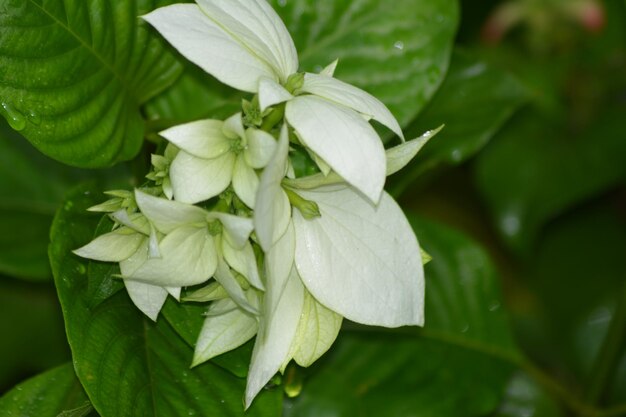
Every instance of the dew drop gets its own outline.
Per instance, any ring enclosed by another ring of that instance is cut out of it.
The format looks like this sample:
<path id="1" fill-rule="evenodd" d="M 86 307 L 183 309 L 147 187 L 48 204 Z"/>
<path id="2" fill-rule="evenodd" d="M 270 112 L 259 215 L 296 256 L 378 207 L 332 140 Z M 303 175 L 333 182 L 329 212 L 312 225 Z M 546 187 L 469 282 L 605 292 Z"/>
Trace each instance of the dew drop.
<path id="1" fill-rule="evenodd" d="M 28 120 L 33 124 L 37 126 L 39 126 L 41 123 L 42 119 L 40 115 L 36 112 L 32 110 L 28 113 Z"/>
<path id="2" fill-rule="evenodd" d="M 26 119 L 23 114 L 16 109 L 9 103 L 3 102 L 1 105 L 3 114 L 7 120 L 9 124 L 14 130 L 19 131 L 23 130 L 26 126 Z"/>
<path id="3" fill-rule="evenodd" d="M 467 333 L 469 330 L 470 326 L 467 324 L 461 329 L 461 333 Z"/>
<path id="4" fill-rule="evenodd" d="M 405 45 L 404 46 L 404 42 L 400 41 L 396 41 L 394 44 L 394 48 L 399 50 L 403 50 Z"/>
<path id="5" fill-rule="evenodd" d="M 77 269 L 78 273 L 82 275 L 86 273 L 86 268 L 84 264 L 79 264 L 77 267 Z"/>
<path id="6" fill-rule="evenodd" d="M 190 416 L 194 416 L 196 413 L 196 411 L 192 409 L 189 409 L 188 411 L 188 415 Z"/>
<path id="7" fill-rule="evenodd" d="M 278 0 L 278 5 L 281 7 L 285 7 L 287 3 L 287 0 Z"/>

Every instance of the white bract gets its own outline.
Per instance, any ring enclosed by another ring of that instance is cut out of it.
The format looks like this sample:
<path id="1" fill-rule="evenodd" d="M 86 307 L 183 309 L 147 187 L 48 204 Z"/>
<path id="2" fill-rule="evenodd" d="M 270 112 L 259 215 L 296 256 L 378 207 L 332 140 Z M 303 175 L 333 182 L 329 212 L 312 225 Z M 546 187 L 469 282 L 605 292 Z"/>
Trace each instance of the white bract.
<path id="1" fill-rule="evenodd" d="M 91 209 L 111 214 L 115 227 L 75 252 L 80 256 L 118 264 L 132 301 L 154 321 L 169 294 L 185 302 L 207 303 L 206 320 L 197 340 L 193 362 L 194 366 L 244 344 L 256 335 L 245 395 L 246 408 L 277 372 L 282 372 L 292 359 L 301 366 L 309 366 L 328 350 L 338 335 L 343 318 L 362 324 L 391 327 L 424 324 L 424 280 L 422 252 L 411 227 L 399 206 L 383 189 L 386 176 L 403 169 L 438 129 L 406 143 L 396 119 L 380 101 L 360 89 L 333 78 L 337 60 L 317 74 L 298 73 L 298 60 L 294 44 L 283 23 L 264 0 L 197 0 L 197 4 L 174 4 L 143 16 L 185 56 L 228 86 L 256 94 L 252 100 L 242 102 L 243 116 L 240 112 L 225 120 L 201 120 L 170 128 L 160 133 L 169 143 L 163 156 L 154 155 L 150 185 L 137 190 L 109 192 L 114 198 Z M 402 143 L 386 151 L 368 120 L 375 119 L 401 137 Z M 320 171 L 308 176 L 295 169 L 298 156 L 308 169 Z"/>
<path id="2" fill-rule="evenodd" d="M 176 4 L 155 10 L 143 17 L 187 58 L 224 83 L 234 88 L 258 94 L 260 110 L 286 101 L 285 115 L 287 122 L 295 129 L 301 142 L 335 171 L 374 202 L 379 200 L 385 180 L 385 162 L 384 149 L 378 135 L 365 119 L 375 119 L 403 138 L 403 134 L 395 118 L 379 100 L 362 90 L 333 78 L 335 62 L 322 74 L 298 74 L 298 57 L 293 41 L 281 20 L 264 0 L 198 0 L 196 4 Z"/>

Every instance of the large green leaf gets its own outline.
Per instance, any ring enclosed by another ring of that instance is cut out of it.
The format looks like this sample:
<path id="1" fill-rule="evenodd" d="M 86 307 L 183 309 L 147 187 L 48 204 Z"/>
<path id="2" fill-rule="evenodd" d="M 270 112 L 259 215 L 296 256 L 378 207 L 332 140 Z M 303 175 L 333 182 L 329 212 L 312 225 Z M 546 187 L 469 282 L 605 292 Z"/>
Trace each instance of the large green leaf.
<path id="1" fill-rule="evenodd" d="M 77 374 L 97 411 L 104 417 L 193 415 L 198 416 L 243 416 L 243 394 L 246 380 L 237 377 L 210 362 L 190 370 L 193 349 L 179 335 L 164 315 L 154 324 L 138 311 L 124 291 L 118 291 L 119 283 L 112 282 L 111 266 L 98 263 L 89 264 L 72 254 L 71 250 L 81 246 L 92 238 L 99 217 L 88 213 L 84 210 L 95 202 L 94 197 L 83 188 L 73 192 L 55 218 L 51 233 L 50 259 L 65 318 L 68 338 L 74 359 Z M 269 389 L 260 396 L 246 415 L 253 416 L 276 416 L 281 406 L 281 392 Z"/>
<path id="2" fill-rule="evenodd" d="M 157 7 L 173 2 L 168 0 L 137 0 L 115 1 L 85 0 L 0 0 L 0 111 L 14 128 L 19 131 L 42 152 L 65 163 L 85 167 L 100 167 L 131 158 L 139 151 L 143 137 L 144 125 L 139 106 L 171 83 L 180 72 L 180 66 L 153 32 L 137 18 Z"/>
<path id="3" fill-rule="evenodd" d="M 409 123 L 431 98 L 443 79 L 447 69 L 458 18 L 457 0 L 399 0 L 391 4 L 375 0 L 348 1 L 284 0 L 271 0 L 271 4 L 286 23 L 298 50 L 302 70 L 318 71 L 338 58 L 337 78 L 365 89 L 383 101 L 404 126 Z M 151 117 L 180 123 L 202 117 L 223 116 L 223 105 L 227 110 L 240 103 L 240 96 L 220 86 L 213 80 L 188 71 L 184 78 L 169 91 L 147 106 Z"/>
<path id="4" fill-rule="evenodd" d="M 295 417 L 322 416 L 352 417 L 371 416 L 401 417 L 412 415 L 463 417 L 486 415 L 496 409 L 512 368 L 510 362 L 516 360 L 518 353 L 512 338 L 497 285 L 495 271 L 485 252 L 470 240 L 451 229 L 422 220 L 413 219 L 421 244 L 434 258 L 426 267 L 426 327 L 421 331 L 410 329 L 399 330 L 365 329 L 362 334 L 345 332 L 326 359 L 312 369 L 309 378 L 305 379 L 301 395 L 286 407 L 286 415 Z"/>
<path id="5" fill-rule="evenodd" d="M 495 219 L 496 224 L 502 236 L 511 247 L 522 252 L 528 253 L 543 225 L 569 208 L 586 199 L 598 195 L 626 180 L 626 143 L 624 139 L 623 124 L 624 107 L 616 106 L 607 112 L 588 130 L 580 134 L 571 134 L 545 120 L 534 111 L 530 110 L 520 113 L 478 158 L 476 168 L 476 183 Z"/>
<path id="6" fill-rule="evenodd" d="M 462 50 L 455 50 L 447 77 L 433 99 L 417 119 L 405 132 L 408 138 L 416 137 L 431 129 L 445 124 L 444 129 L 423 148 L 415 162 L 393 181 L 392 190 L 396 196 L 421 174 L 440 165 L 456 165 L 475 155 L 490 141 L 493 136 L 526 99 L 526 91 L 517 80 L 510 75 Z"/>
<path id="7" fill-rule="evenodd" d="M 68 363 L 48 371 L 19 384 L 0 399 L 0 417 L 95 417 L 98 415 L 93 410 L 73 370 L 72 365 Z"/>
<path id="8" fill-rule="evenodd" d="M 118 182 L 129 184 L 130 175 L 124 166 L 112 170 L 87 172 L 67 167 L 44 156 L 7 127 L 0 119 L 0 196 L 0 228 L 3 232 L 0 236 L 0 273 L 33 280 L 48 280 L 51 276 L 47 252 L 50 225 L 57 208 L 63 200 L 65 193 L 83 178 L 92 178 L 112 185 Z"/>

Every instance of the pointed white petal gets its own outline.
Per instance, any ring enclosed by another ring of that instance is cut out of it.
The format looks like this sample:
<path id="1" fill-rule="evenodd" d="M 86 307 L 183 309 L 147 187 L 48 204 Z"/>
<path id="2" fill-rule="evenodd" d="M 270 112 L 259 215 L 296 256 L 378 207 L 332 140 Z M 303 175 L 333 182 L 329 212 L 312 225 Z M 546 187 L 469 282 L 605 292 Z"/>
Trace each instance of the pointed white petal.
<path id="1" fill-rule="evenodd" d="M 231 246 L 235 248 L 241 248 L 244 246 L 253 230 L 253 226 L 252 219 L 229 214 L 216 212 L 209 213 L 209 218 L 217 219 L 221 222 L 224 228 L 224 233 L 223 235 Z"/>
<path id="2" fill-rule="evenodd" d="M 334 342 L 340 330 L 342 321 L 342 316 L 325 307 L 314 299 L 307 290 L 305 291 L 304 304 L 296 336 L 292 345 L 290 355 L 300 366 L 307 367 L 311 365 L 325 353 L 331 346 Z"/>
<path id="3" fill-rule="evenodd" d="M 230 298 L 212 303 L 197 340 L 193 359 L 192 366 L 196 366 L 211 359 L 216 356 L 234 349 L 242 345 L 252 338 L 256 334 L 258 326 L 256 318 L 245 313 L 241 309 L 237 308 L 234 302 Z M 215 315 L 211 314 L 212 310 L 225 308 L 220 304 L 227 304 L 226 308 L 231 308 L 230 311 L 220 315 Z"/>
<path id="4" fill-rule="evenodd" d="M 443 128 L 443 126 L 437 129 L 429 131 L 417 138 L 403 143 L 397 146 L 391 148 L 386 151 L 387 167 L 387 176 L 391 175 L 399 171 L 407 165 L 417 154 L 425 144 Z"/>
<path id="5" fill-rule="evenodd" d="M 213 159 L 202 159 L 181 151 L 174 160 L 170 168 L 170 177 L 174 193 L 174 197 L 179 201 L 185 203 L 194 204 L 216 196 L 225 190 L 231 182 L 234 164 L 236 156 L 230 152 Z"/>
<path id="6" fill-rule="evenodd" d="M 257 91 L 258 81 L 261 77 L 279 78 L 270 64 L 258 56 L 247 46 L 242 44 L 221 26 L 205 14 L 196 4 L 176 4 L 160 8 L 142 17 L 153 26 L 185 57 L 222 82 L 236 89 L 253 93 Z"/>
<path id="7" fill-rule="evenodd" d="M 283 126 L 276 150 L 272 158 L 262 173 L 257 194 L 254 216 L 254 225 L 257 237 L 262 248 L 267 252 L 279 238 L 283 235 L 291 217 L 291 207 L 287 196 L 281 186 L 287 167 L 289 143 L 288 138 L 287 125 Z"/>
<path id="8" fill-rule="evenodd" d="M 382 102 L 368 93 L 358 88 L 337 79 L 323 75 L 307 73 L 301 91 L 310 93 L 351 108 L 379 122 L 390 129 L 400 137 L 404 139 L 402 131 L 396 119 Z"/>
<path id="9" fill-rule="evenodd" d="M 152 320 L 156 321 L 158 315 L 169 293 L 162 287 L 131 280 L 125 280 L 124 283 L 127 291 L 131 299 L 137 308 L 138 308 L 147 316 Z"/>
<path id="10" fill-rule="evenodd" d="M 239 112 L 230 117 L 224 122 L 223 127 L 223 133 L 228 137 L 232 139 L 237 138 L 244 138 L 245 134 L 241 112 Z"/>
<path id="11" fill-rule="evenodd" d="M 233 188 L 238 197 L 250 208 L 255 208 L 256 193 L 259 185 L 259 179 L 255 171 L 246 162 L 244 156 L 241 154 L 236 157 L 232 180 Z"/>
<path id="12" fill-rule="evenodd" d="M 182 289 L 182 287 L 164 287 L 167 292 L 175 299 L 178 301 L 180 301 L 180 297 Z"/>
<path id="13" fill-rule="evenodd" d="M 233 248 L 227 241 L 222 241 L 222 249 L 224 257 L 229 266 L 244 276 L 251 285 L 260 290 L 264 290 L 264 286 L 260 278 L 258 271 L 255 254 L 251 244 L 248 242 L 240 249 Z"/>
<path id="14" fill-rule="evenodd" d="M 223 259 L 219 259 L 214 278 L 219 283 L 220 283 L 229 295 L 232 300 L 240 307 L 246 311 L 254 315 L 258 315 L 259 311 L 253 306 L 249 302 L 243 290 L 230 270 L 230 269 Z"/>
<path id="15" fill-rule="evenodd" d="M 258 93 L 260 109 L 263 111 L 268 108 L 277 104 L 285 102 L 293 98 L 293 95 L 287 91 L 284 87 L 274 80 L 266 78 L 260 80 Z"/>
<path id="16" fill-rule="evenodd" d="M 388 194 L 384 193 L 378 206 L 374 206 L 351 188 L 338 186 L 327 186 L 315 191 L 300 191 L 302 197 L 314 201 L 318 204 L 322 216 L 311 220 L 304 219 L 298 211 L 294 211 L 294 223 L 296 230 L 296 265 L 306 287 L 320 303 L 349 319 L 359 323 L 389 327 L 423 324 L 424 292 L 424 278 L 419 245 L 410 225 L 399 207 Z"/>
<path id="17" fill-rule="evenodd" d="M 358 189 L 374 202 L 378 202 L 384 185 L 386 168 L 385 153 L 382 143 L 374 129 L 355 112 L 345 107 L 314 96 L 299 96 L 287 103 L 286 110 L 286 117 L 288 121 L 297 131 L 304 144 L 325 161 L 336 172 L 352 185 Z"/>
<path id="18" fill-rule="evenodd" d="M 335 61 L 334 61 L 323 69 L 320 73 L 320 75 L 329 77 L 333 77 L 337 66 L 339 61 L 337 58 Z"/>
<path id="19" fill-rule="evenodd" d="M 266 285 L 268 288 L 270 280 L 273 280 L 273 290 L 278 292 L 283 291 L 276 285 L 285 285 L 294 265 L 296 244 L 294 227 L 292 222 L 289 222 L 286 232 L 283 235 L 266 254 L 265 259 L 265 266 L 268 283 Z"/>
<path id="20" fill-rule="evenodd" d="M 250 128 L 246 132 L 247 146 L 244 152 L 244 156 L 247 163 L 250 167 L 257 169 L 263 168 L 268 164 L 276 149 L 277 143 L 273 136 L 262 130 Z"/>
<path id="21" fill-rule="evenodd" d="M 205 228 L 181 227 L 168 234 L 160 243 L 162 257 L 157 259 L 148 259 L 133 272 L 129 274 L 123 273 L 126 268 L 122 268 L 123 277 L 155 285 L 173 287 L 197 285 L 206 281 L 214 275 L 217 265 L 217 255 L 214 240 Z"/>
<path id="22" fill-rule="evenodd" d="M 255 345 L 253 350 L 251 363 L 247 381 L 245 400 L 246 407 L 250 406 L 254 398 L 281 367 L 287 358 L 296 333 L 299 320 L 302 313 L 304 294 L 304 287 L 294 267 L 285 282 L 280 282 L 273 276 L 269 275 L 265 300 L 264 313 Z"/>
<path id="23" fill-rule="evenodd" d="M 139 213 L 134 213 L 129 215 L 126 209 L 121 209 L 109 215 L 115 222 L 120 224 L 145 235 L 150 235 L 150 223 L 143 214 Z"/>
<path id="24" fill-rule="evenodd" d="M 123 227 L 112 232 L 101 235 L 86 245 L 78 249 L 73 251 L 75 254 L 84 258 L 107 262 L 119 262 L 127 259 L 135 253 L 146 239 L 145 236 L 125 227 Z"/>
<path id="25" fill-rule="evenodd" d="M 160 132 L 160 135 L 184 151 L 199 158 L 211 159 L 219 156 L 230 150 L 230 142 L 222 132 L 222 128 L 225 122 L 209 119 L 196 121 L 172 127 L 164 131 Z"/>
<path id="26" fill-rule="evenodd" d="M 137 204 L 143 215 L 150 220 L 161 233 L 167 234 L 179 227 L 192 224 L 206 223 L 207 212 L 199 207 L 150 195 L 136 189 L 135 193 Z"/>
<path id="27" fill-rule="evenodd" d="M 216 22 L 235 39 L 252 51 L 271 66 L 279 77 L 280 81 L 285 82 L 288 76 L 296 72 L 298 68 L 297 52 L 290 35 L 281 19 L 265 0 L 197 0 L 198 5 L 209 17 Z"/>

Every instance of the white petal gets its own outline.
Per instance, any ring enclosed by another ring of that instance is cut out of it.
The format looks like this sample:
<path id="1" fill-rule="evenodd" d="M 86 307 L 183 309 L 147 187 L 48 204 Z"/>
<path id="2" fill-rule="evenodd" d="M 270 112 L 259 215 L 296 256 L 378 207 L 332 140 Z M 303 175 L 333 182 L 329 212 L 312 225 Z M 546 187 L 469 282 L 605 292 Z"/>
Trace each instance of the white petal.
<path id="1" fill-rule="evenodd" d="M 162 287 L 131 280 L 124 280 L 125 287 L 131 299 L 137 308 L 138 308 L 147 316 L 152 320 L 156 321 L 158 315 L 168 295 L 167 290 Z"/>
<path id="2" fill-rule="evenodd" d="M 224 135 L 222 131 L 224 122 L 210 119 L 196 121 L 181 125 L 175 126 L 159 133 L 160 135 L 184 151 L 197 157 L 202 158 L 209 159 L 217 157 L 229 151 L 230 147 L 230 141 Z"/>
<path id="3" fill-rule="evenodd" d="M 174 193 L 176 200 L 186 203 L 193 204 L 209 199 L 218 195 L 226 189 L 231 181 L 235 159 L 235 155 L 230 152 L 214 159 L 208 159 L 198 158 L 185 152 L 181 151 L 174 160 L 170 168 L 170 177 Z"/>
<path id="4" fill-rule="evenodd" d="M 223 241 L 222 246 L 223 255 L 230 267 L 244 276 L 251 285 L 260 290 L 264 290 L 264 286 L 260 278 L 256 261 L 256 257 L 252 245 L 248 242 L 240 249 L 233 248 L 227 241 Z"/>
<path id="5" fill-rule="evenodd" d="M 175 299 L 178 301 L 180 301 L 180 297 L 182 289 L 182 287 L 164 287 L 167 292 Z"/>
<path id="6" fill-rule="evenodd" d="M 124 277 L 155 285 L 173 287 L 197 285 L 204 282 L 211 278 L 215 272 L 217 265 L 217 255 L 214 241 L 205 228 L 182 227 L 168 234 L 160 243 L 162 258 L 154 259 L 148 259 L 133 272 L 127 275 L 122 267 Z"/>
<path id="7" fill-rule="evenodd" d="M 230 245 L 231 245 L 235 248 L 242 248 L 248 240 L 249 237 L 253 229 L 253 224 L 251 219 L 230 214 L 215 212 L 209 214 L 210 218 L 218 219 L 224 227 L 224 236 Z"/>
<path id="8" fill-rule="evenodd" d="M 245 313 L 237 307 L 231 299 L 226 299 L 212 303 L 197 340 L 192 365 L 195 366 L 211 359 L 216 356 L 234 349 L 242 345 L 252 338 L 257 333 L 258 325 L 256 318 Z M 211 310 L 224 308 L 219 304 L 227 304 L 226 308 L 233 307 L 228 312 L 218 315 L 212 315 Z"/>
<path id="9" fill-rule="evenodd" d="M 267 252 L 284 233 L 291 217 L 291 207 L 288 198 L 281 185 L 282 180 L 285 176 L 287 166 L 289 143 L 288 139 L 287 126 L 283 125 L 276 151 L 261 175 L 260 182 L 257 194 L 254 215 L 254 225 L 257 237 L 262 248 Z"/>
<path id="10" fill-rule="evenodd" d="M 161 233 L 167 234 L 179 227 L 193 224 L 206 223 L 207 212 L 199 207 L 150 195 L 136 189 L 135 193 L 137 205 L 146 218 L 148 218 Z"/>
<path id="11" fill-rule="evenodd" d="M 269 162 L 275 151 L 277 146 L 277 142 L 272 135 L 262 130 L 250 128 L 246 132 L 247 146 L 244 152 L 244 156 L 247 163 L 250 167 L 257 169 L 265 167 Z"/>
<path id="12" fill-rule="evenodd" d="M 296 243 L 293 222 L 289 222 L 286 232 L 283 235 L 266 254 L 265 259 L 265 266 L 268 284 L 265 286 L 269 286 L 269 281 L 273 279 L 273 285 L 274 291 L 281 291 L 276 287 L 277 283 L 283 283 L 280 285 L 285 285 L 291 272 L 294 264 Z"/>
<path id="13" fill-rule="evenodd" d="M 121 209 L 109 215 L 116 222 L 129 228 L 134 230 L 147 236 L 151 233 L 151 229 L 150 224 L 148 220 L 143 214 L 139 213 L 134 213 L 129 215 L 126 209 Z"/>
<path id="14" fill-rule="evenodd" d="M 253 93 L 257 91 L 260 77 L 279 78 L 270 64 L 251 51 L 248 46 L 242 44 L 213 20 L 206 15 L 196 4 L 176 4 L 160 8 L 142 17 L 153 26 L 185 57 L 222 82 L 236 89 Z"/>
<path id="15" fill-rule="evenodd" d="M 304 294 L 304 288 L 294 267 L 285 282 L 280 282 L 270 275 L 268 279 L 264 310 L 258 336 L 253 350 L 251 363 L 247 381 L 245 399 L 246 407 L 250 406 L 254 398 L 260 391 L 279 370 L 287 358 L 296 333 L 299 320 L 302 313 Z"/>
<path id="16" fill-rule="evenodd" d="M 236 157 L 232 180 L 234 190 L 237 195 L 248 207 L 253 208 L 255 207 L 256 192 L 257 192 L 259 184 L 259 179 L 255 171 L 246 162 L 244 157 L 241 154 Z"/>
<path id="17" fill-rule="evenodd" d="M 272 106 L 289 100 L 293 98 L 292 94 L 288 92 L 285 88 L 274 80 L 266 78 L 260 80 L 258 93 L 260 109 L 262 111 Z"/>
<path id="18" fill-rule="evenodd" d="M 130 229 L 123 227 L 112 232 L 101 235 L 86 245 L 74 251 L 75 254 L 84 258 L 107 262 L 119 262 L 127 259 L 135 253 L 146 239 L 145 236 Z"/>
<path id="19" fill-rule="evenodd" d="M 259 311 L 249 303 L 243 290 L 230 270 L 230 269 L 223 259 L 219 259 L 216 271 L 215 272 L 215 280 L 222 285 L 233 301 L 241 308 L 254 315 L 258 315 Z"/>
<path id="20" fill-rule="evenodd" d="M 387 176 L 391 175 L 399 171 L 407 165 L 417 154 L 427 142 L 443 128 L 443 126 L 437 129 L 429 131 L 417 138 L 403 143 L 397 146 L 391 148 L 386 151 L 387 167 Z"/>
<path id="21" fill-rule="evenodd" d="M 304 144 L 325 161 L 336 172 L 349 183 L 358 189 L 374 202 L 378 202 L 384 185 L 386 168 L 385 153 L 383 146 L 379 137 L 372 127 L 355 112 L 345 107 L 314 96 L 299 96 L 287 103 L 286 110 L 286 117 L 288 121 L 297 131 Z"/>
<path id="22" fill-rule="evenodd" d="M 390 129 L 400 137 L 404 139 L 402 131 L 396 119 L 384 104 L 379 100 L 365 91 L 332 77 L 310 73 L 306 73 L 303 86 L 300 91 L 307 92 L 322 97 L 353 109 L 379 122 Z"/>
<path id="23" fill-rule="evenodd" d="M 301 366 L 308 367 L 323 355 L 331 346 L 334 342 L 340 330 L 342 321 L 342 317 L 331 310 L 325 307 L 314 299 L 307 290 L 305 291 L 304 304 L 296 336 L 292 346 L 290 356 Z"/>
<path id="24" fill-rule="evenodd" d="M 337 66 L 339 61 L 337 58 L 335 61 L 334 61 L 323 69 L 320 73 L 320 75 L 329 77 L 333 77 Z"/>
<path id="25" fill-rule="evenodd" d="M 315 201 L 318 205 L 322 216 L 311 220 L 304 219 L 298 211 L 294 211 L 294 223 L 296 230 L 296 265 L 306 287 L 320 303 L 349 319 L 359 323 L 389 327 L 423 324 L 424 292 L 424 278 L 419 245 L 413 232 L 401 209 L 390 196 L 384 193 L 378 206 L 374 206 L 351 188 L 337 186 L 327 186 L 315 191 L 301 191 L 301 197 Z"/>
<path id="26" fill-rule="evenodd" d="M 296 72 L 298 68 L 297 52 L 290 35 L 281 19 L 265 0 L 197 0 L 198 4 L 203 11 L 233 37 L 259 56 L 274 69 L 282 82 L 286 82 L 288 76 Z"/>
<path id="27" fill-rule="evenodd" d="M 234 115 L 229 117 L 223 124 L 223 133 L 227 136 L 232 139 L 237 138 L 244 138 L 245 134 L 242 117 L 240 112 Z"/>

